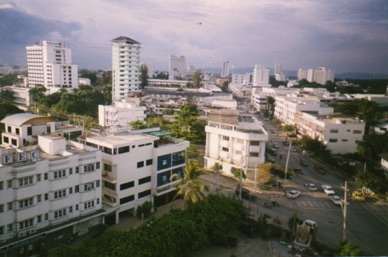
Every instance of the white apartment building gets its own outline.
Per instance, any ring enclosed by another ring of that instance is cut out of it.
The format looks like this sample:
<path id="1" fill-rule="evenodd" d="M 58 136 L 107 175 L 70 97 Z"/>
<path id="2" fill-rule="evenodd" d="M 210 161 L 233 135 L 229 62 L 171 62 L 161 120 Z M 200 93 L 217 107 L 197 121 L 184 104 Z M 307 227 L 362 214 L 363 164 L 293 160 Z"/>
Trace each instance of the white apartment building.
<path id="1" fill-rule="evenodd" d="M 78 88 L 78 66 L 72 63 L 71 49 L 63 42 L 42 41 L 34 45 L 26 47 L 27 55 L 28 83 L 29 87 L 34 87 L 39 84 L 44 86 L 50 94 L 55 92 L 62 88 L 67 88 L 69 89 Z"/>
<path id="2" fill-rule="evenodd" d="M 320 115 L 325 115 L 333 113 L 334 109 L 330 107 L 323 105 L 318 98 L 314 97 L 306 98 L 308 97 L 295 97 L 279 96 L 275 96 L 275 106 L 274 117 L 282 121 L 283 123 L 292 125 L 295 124 L 295 116 L 298 111 L 316 111 Z"/>
<path id="3" fill-rule="evenodd" d="M 269 83 L 269 69 L 263 66 L 259 65 L 256 64 L 254 68 L 253 74 L 252 77 L 253 86 L 263 86 L 267 87 L 270 86 Z"/>
<path id="4" fill-rule="evenodd" d="M 287 96 L 297 94 L 302 90 L 298 88 L 275 88 L 261 87 L 259 88 L 254 88 L 252 89 L 251 102 L 255 110 L 259 111 L 261 109 L 266 109 L 267 105 L 267 97 L 270 96 L 274 98 L 278 96 Z"/>
<path id="5" fill-rule="evenodd" d="M 173 173 L 177 173 L 183 176 L 183 171 L 186 161 L 186 150 L 190 142 L 169 137 L 169 133 L 160 131 L 159 128 L 139 131 L 128 131 L 124 128 L 113 127 L 100 133 L 91 133 L 79 140 L 88 147 L 86 149 L 100 149 L 102 152 L 102 171 L 103 201 L 106 214 L 105 220 L 107 224 L 118 224 L 120 217 L 120 213 L 128 212 L 132 214 L 136 214 L 137 208 L 146 202 L 150 202 L 156 207 L 164 204 L 170 201 L 175 195 L 175 190 L 174 185 L 178 182 L 171 182 L 170 178 Z"/>
<path id="6" fill-rule="evenodd" d="M 224 61 L 222 69 L 221 77 L 226 78 L 224 77 L 229 77 L 229 63 L 228 61 Z"/>
<path id="7" fill-rule="evenodd" d="M 301 69 L 303 68 L 298 69 L 297 78 L 299 80 L 305 79 L 309 82 L 315 82 L 320 84 L 323 85 L 328 81 L 330 81 L 334 82 L 334 77 L 335 75 L 334 70 L 329 69 L 325 67 L 320 67 L 314 70 L 312 69 Z"/>
<path id="8" fill-rule="evenodd" d="M 244 74 L 232 74 L 231 83 L 232 84 L 236 84 L 247 85 L 251 83 L 252 79 L 251 80 L 252 74 L 253 73 L 246 73 Z"/>
<path id="9" fill-rule="evenodd" d="M 152 87 L 153 86 L 157 87 L 159 86 L 163 86 L 178 85 L 181 87 L 186 87 L 186 86 L 189 81 L 185 80 L 172 80 L 154 79 L 148 79 L 148 86 Z M 174 90 L 176 90 L 176 88 L 171 89 Z"/>
<path id="10" fill-rule="evenodd" d="M 283 81 L 285 78 L 284 74 L 282 70 L 282 66 L 280 64 L 276 64 L 274 68 L 274 72 L 275 80 L 279 81 Z"/>
<path id="11" fill-rule="evenodd" d="M 320 141 L 334 154 L 354 153 L 357 149 L 357 142 L 362 141 L 365 130 L 365 123 L 357 119 L 343 117 L 336 115 L 319 115 L 315 112 L 303 111 L 305 112 L 297 112 L 295 119 L 295 123 L 298 129 L 299 135 L 306 135 L 314 139 L 318 139 Z"/>
<path id="12" fill-rule="evenodd" d="M 115 126 L 119 126 L 124 127 L 128 126 L 130 122 L 138 120 L 144 121 L 146 117 L 146 106 L 140 106 L 134 101 L 127 99 L 126 100 L 116 101 L 111 105 L 98 105 L 99 111 L 98 109 L 99 117 L 99 125 L 103 127 Z"/>
<path id="13" fill-rule="evenodd" d="M 265 162 L 265 146 L 268 139 L 268 135 L 259 121 L 251 115 L 245 114 L 239 114 L 235 111 L 231 110 L 215 110 L 209 113 L 207 126 L 205 128 L 206 133 L 205 162 L 205 168 L 209 170 L 213 170 L 213 165 L 218 162 L 223 166 L 223 172 L 229 175 L 233 175 L 234 169 L 243 169 L 248 178 L 255 179 L 255 168 Z"/>
<path id="14" fill-rule="evenodd" d="M 185 56 L 179 56 L 171 55 L 169 61 L 169 80 L 174 80 L 177 78 L 186 79 L 187 77 L 187 68 L 186 63 Z"/>
<path id="15" fill-rule="evenodd" d="M 139 78 L 140 56 L 140 43 L 130 38 L 124 36 L 120 36 L 112 40 L 112 101 L 118 101 L 127 97 L 129 92 L 135 92 L 139 91 Z"/>
<path id="16" fill-rule="evenodd" d="M 5 130 L 2 134 L 2 143 L 0 147 L 1 162 L 0 167 L 0 190 L 1 194 L 0 203 L 0 250 L 8 256 L 33 256 L 67 241 L 71 238 L 85 234 L 95 226 L 103 224 L 103 216 L 101 196 L 102 189 L 101 182 L 101 152 L 95 149 L 85 150 L 82 145 L 67 140 L 63 135 L 67 135 L 73 132 L 79 132 L 82 128 L 57 123 L 50 118 L 26 113 L 22 113 L 6 117 L 0 122 L 5 124 Z"/>

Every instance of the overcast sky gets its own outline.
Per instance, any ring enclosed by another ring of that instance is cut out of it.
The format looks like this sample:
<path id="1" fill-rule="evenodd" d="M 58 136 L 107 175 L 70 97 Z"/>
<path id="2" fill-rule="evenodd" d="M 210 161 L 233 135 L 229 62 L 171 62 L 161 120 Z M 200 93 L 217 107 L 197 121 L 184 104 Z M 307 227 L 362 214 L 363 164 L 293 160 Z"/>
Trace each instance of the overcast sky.
<path id="1" fill-rule="evenodd" d="M 388 0 L 382 0 L 54 0 L 0 0 L 0 64 L 26 65 L 26 56 L 25 47 L 41 40 L 63 40 L 70 44 L 72 50 L 73 62 L 81 68 L 96 69 L 111 69 L 111 40 L 119 36 L 127 36 L 141 43 L 141 61 L 159 70 L 167 70 L 169 55 L 184 55 L 188 65 L 193 65 L 197 68 L 221 68 L 225 59 L 236 68 L 252 67 L 257 64 L 273 68 L 275 64 L 281 64 L 284 70 L 295 70 L 299 68 L 316 68 L 322 66 L 334 69 L 336 73 L 351 72 L 388 73 Z"/>

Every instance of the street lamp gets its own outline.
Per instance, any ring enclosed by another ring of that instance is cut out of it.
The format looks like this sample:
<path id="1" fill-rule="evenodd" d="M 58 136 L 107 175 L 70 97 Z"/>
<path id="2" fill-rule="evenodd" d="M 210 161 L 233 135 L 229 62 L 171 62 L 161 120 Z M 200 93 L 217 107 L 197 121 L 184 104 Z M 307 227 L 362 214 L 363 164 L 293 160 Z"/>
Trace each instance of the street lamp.
<path id="1" fill-rule="evenodd" d="M 287 157 L 286 161 L 285 170 L 285 174 L 283 186 L 284 195 L 286 196 L 286 188 L 285 190 L 287 176 L 288 170 L 288 165 L 289 161 L 290 153 L 292 142 L 293 141 L 290 141 L 288 149 Z"/>

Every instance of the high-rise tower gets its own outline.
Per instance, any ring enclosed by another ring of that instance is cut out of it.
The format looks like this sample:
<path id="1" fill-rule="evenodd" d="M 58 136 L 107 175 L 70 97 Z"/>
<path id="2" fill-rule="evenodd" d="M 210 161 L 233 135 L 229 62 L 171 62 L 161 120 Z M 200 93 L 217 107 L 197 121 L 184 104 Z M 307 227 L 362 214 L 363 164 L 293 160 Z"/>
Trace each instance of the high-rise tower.
<path id="1" fill-rule="evenodd" d="M 27 55 L 28 77 L 28 84 L 30 87 L 34 87 L 39 84 L 42 85 L 48 89 L 49 93 L 53 93 L 57 91 L 61 88 L 78 88 L 78 66 L 73 64 L 72 61 L 71 49 L 66 46 L 64 42 L 58 42 L 42 41 L 34 45 L 26 47 Z"/>
<path id="2" fill-rule="evenodd" d="M 140 55 L 140 43 L 130 38 L 124 36 L 120 36 L 112 40 L 112 95 L 113 101 L 123 99 L 127 97 L 129 92 L 134 92 L 139 91 L 139 77 Z"/>
<path id="3" fill-rule="evenodd" d="M 221 77 L 223 77 L 224 78 L 229 76 L 229 63 L 228 61 L 224 61 L 222 70 Z"/>
<path id="4" fill-rule="evenodd" d="M 171 57 L 170 55 L 169 70 L 169 80 L 173 80 L 179 77 L 181 79 L 186 79 L 187 75 L 187 70 L 185 56 L 176 56 L 172 55 Z"/>

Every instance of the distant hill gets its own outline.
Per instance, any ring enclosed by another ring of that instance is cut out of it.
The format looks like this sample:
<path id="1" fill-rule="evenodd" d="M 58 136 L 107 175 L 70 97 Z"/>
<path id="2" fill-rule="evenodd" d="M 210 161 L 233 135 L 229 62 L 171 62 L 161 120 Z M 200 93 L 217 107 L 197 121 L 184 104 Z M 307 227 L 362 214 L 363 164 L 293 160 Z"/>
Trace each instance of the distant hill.
<path id="1" fill-rule="evenodd" d="M 388 79 L 388 74 L 374 74 L 368 73 L 354 72 L 351 72 L 347 73 L 343 73 L 335 74 L 335 78 L 338 79 Z"/>

